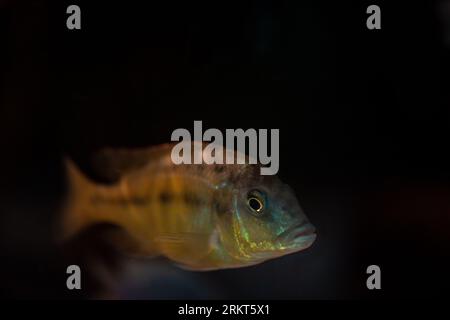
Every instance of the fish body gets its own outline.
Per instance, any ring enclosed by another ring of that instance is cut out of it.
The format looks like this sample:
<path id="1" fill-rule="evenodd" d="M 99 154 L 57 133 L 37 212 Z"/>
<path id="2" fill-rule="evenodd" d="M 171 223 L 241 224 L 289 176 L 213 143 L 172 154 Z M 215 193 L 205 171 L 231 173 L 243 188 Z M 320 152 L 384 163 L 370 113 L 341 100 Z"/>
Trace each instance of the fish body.
<path id="1" fill-rule="evenodd" d="M 90 225 L 98 223 L 109 223 L 119 226 L 127 236 L 115 240 L 126 252 L 141 256 L 164 256 L 185 268 L 193 270 L 207 270 L 242 267 L 255 264 L 309 247 L 315 239 L 314 229 L 300 208 L 292 190 L 275 176 L 260 176 L 259 165 L 241 164 L 187 164 L 175 165 L 170 157 L 173 145 L 168 144 L 141 150 L 106 149 L 97 156 L 95 161 L 100 172 L 115 182 L 109 185 L 95 183 L 82 174 L 73 162 L 67 160 L 67 167 L 70 187 L 63 217 L 63 235 L 68 238 Z"/>

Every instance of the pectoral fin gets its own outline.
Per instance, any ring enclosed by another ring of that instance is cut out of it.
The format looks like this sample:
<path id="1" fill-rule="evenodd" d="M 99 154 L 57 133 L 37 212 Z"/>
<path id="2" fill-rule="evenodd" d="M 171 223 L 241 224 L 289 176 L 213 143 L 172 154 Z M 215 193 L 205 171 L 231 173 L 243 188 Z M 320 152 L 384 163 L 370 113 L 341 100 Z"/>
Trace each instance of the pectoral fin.
<path id="1" fill-rule="evenodd" d="M 162 233 L 155 238 L 155 242 L 162 244 L 169 244 L 175 246 L 187 246 L 198 247 L 207 246 L 209 240 L 210 234 L 186 233 Z"/>
<path id="2" fill-rule="evenodd" d="M 163 255 L 181 265 L 186 265 L 188 266 L 195 265 L 209 254 L 210 250 L 210 234 L 182 233 L 165 233 L 155 237 L 155 242 L 159 249 L 159 250 Z"/>

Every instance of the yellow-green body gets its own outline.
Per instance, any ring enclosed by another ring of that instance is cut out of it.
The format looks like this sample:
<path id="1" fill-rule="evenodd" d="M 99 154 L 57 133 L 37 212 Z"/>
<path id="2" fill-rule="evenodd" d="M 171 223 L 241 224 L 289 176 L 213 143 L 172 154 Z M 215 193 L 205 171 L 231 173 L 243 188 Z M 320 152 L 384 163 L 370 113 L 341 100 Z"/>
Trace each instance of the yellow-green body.
<path id="1" fill-rule="evenodd" d="M 251 216 L 239 214 L 242 209 L 238 202 L 243 185 L 248 181 L 252 186 L 261 182 L 263 178 L 258 176 L 256 167 L 248 165 L 175 165 L 171 159 L 171 145 L 163 145 L 144 150 L 106 150 L 97 157 L 97 168 L 112 180 L 112 184 L 103 184 L 95 183 L 82 174 L 72 162 L 68 161 L 68 168 L 70 189 L 64 214 L 63 227 L 65 237 L 70 237 L 84 228 L 97 223 L 109 223 L 119 226 L 125 233 L 125 237 L 116 238 L 118 247 L 133 255 L 150 256 L 162 255 L 184 267 L 195 270 L 206 270 L 238 267 L 255 264 L 299 249 L 276 240 L 279 234 L 288 229 L 293 221 L 277 223 L 277 228 L 267 228 L 264 222 Z M 265 238 L 267 231 L 275 234 Z M 248 232 L 252 233 L 257 233 L 250 238 Z"/>

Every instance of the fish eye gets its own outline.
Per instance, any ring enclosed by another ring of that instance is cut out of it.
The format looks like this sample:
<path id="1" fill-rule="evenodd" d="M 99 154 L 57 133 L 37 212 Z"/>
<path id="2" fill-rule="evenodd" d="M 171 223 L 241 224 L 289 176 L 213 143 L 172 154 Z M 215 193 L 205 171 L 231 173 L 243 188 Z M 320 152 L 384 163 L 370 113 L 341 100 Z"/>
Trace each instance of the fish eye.
<path id="1" fill-rule="evenodd" d="M 247 196 L 247 206 L 248 206 L 252 213 L 258 216 L 262 214 L 264 212 L 265 202 L 263 194 L 260 191 L 256 190 L 252 190 L 254 191 L 249 192 Z"/>

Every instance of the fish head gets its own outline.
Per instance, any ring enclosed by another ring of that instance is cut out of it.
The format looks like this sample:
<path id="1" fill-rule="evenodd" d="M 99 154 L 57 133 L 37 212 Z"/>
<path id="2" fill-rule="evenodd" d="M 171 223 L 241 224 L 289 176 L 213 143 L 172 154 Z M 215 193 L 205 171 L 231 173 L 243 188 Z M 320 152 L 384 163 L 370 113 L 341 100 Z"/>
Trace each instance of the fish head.
<path id="1" fill-rule="evenodd" d="M 245 174 L 241 176 L 233 191 L 231 210 L 231 216 L 227 221 L 228 225 L 227 232 L 228 246 L 234 257 L 248 264 L 254 264 L 295 252 L 303 250 L 312 245 L 316 238 L 315 229 L 306 216 L 300 206 L 293 190 L 287 185 L 283 183 L 275 176 L 262 176 L 258 174 Z"/>

